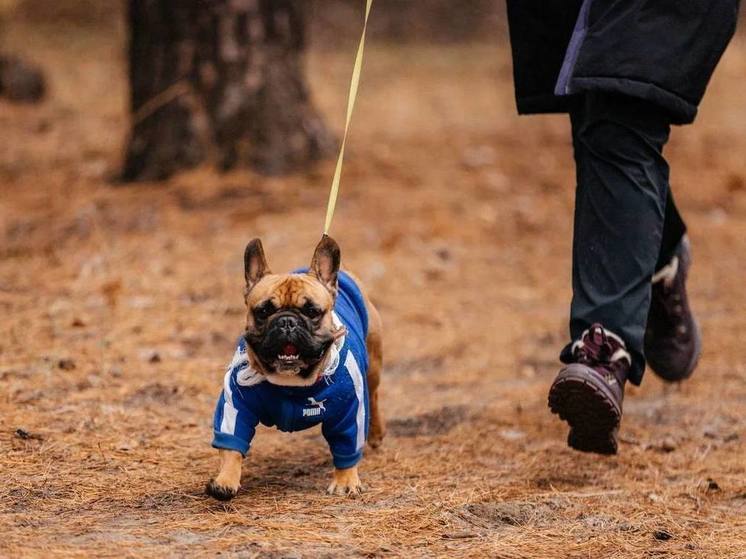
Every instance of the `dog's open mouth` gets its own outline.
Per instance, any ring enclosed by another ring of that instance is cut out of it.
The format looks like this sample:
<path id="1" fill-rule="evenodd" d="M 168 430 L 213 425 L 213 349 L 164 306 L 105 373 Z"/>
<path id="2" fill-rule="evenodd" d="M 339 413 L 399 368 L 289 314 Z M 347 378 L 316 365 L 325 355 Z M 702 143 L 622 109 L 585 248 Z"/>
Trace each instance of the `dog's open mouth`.
<path id="1" fill-rule="evenodd" d="M 288 342 L 283 345 L 274 360 L 274 363 L 269 364 L 268 370 L 276 374 L 289 376 L 298 375 L 304 378 L 310 376 L 323 358 L 331 344 L 326 344 L 317 354 L 310 354 L 292 343 Z"/>
<path id="2" fill-rule="evenodd" d="M 283 348 L 281 353 L 277 354 L 277 359 L 282 362 L 294 362 L 300 360 L 300 354 L 298 349 L 295 345 L 291 343 L 287 343 Z"/>
<path id="3" fill-rule="evenodd" d="M 273 336 L 255 337 L 247 333 L 245 339 L 254 352 L 266 373 L 290 376 L 298 375 L 305 378 L 312 374 L 326 354 L 334 340 L 331 336 L 315 337 L 307 335 L 308 340 L 300 339 L 279 339 Z"/>
<path id="4" fill-rule="evenodd" d="M 318 364 L 323 353 L 319 357 L 309 355 L 293 343 L 288 342 L 281 346 L 279 351 L 264 363 L 268 365 L 267 370 L 276 374 L 289 376 L 298 375 L 305 377 L 311 374 L 314 369 Z"/>
<path id="5" fill-rule="evenodd" d="M 277 374 L 286 375 L 303 375 L 305 370 L 308 368 L 305 360 L 301 358 L 300 351 L 294 344 L 287 343 L 276 356 L 276 360 L 272 368 Z"/>

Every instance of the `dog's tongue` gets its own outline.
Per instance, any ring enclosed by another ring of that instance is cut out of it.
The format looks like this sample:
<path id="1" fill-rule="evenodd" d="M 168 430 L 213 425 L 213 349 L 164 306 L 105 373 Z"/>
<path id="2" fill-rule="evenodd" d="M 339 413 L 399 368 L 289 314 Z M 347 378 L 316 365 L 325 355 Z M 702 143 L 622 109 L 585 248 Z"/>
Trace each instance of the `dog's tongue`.
<path id="1" fill-rule="evenodd" d="M 296 355 L 298 352 L 296 346 L 290 343 L 289 343 L 284 346 L 283 351 L 283 355 Z"/>

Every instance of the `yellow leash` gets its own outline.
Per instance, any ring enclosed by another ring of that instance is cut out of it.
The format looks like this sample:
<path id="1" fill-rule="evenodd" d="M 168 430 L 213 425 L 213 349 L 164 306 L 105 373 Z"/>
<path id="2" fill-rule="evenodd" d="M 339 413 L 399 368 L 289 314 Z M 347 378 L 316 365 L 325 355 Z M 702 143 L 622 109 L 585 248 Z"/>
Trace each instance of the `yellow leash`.
<path id="1" fill-rule="evenodd" d="M 352 115 L 357 96 L 363 58 L 368 20 L 373 0 L 366 0 L 366 4 L 364 24 L 361 37 L 357 51 L 351 81 L 347 107 L 346 122 L 342 140 L 330 191 L 323 233 L 327 235 L 329 231 L 334 214 L 339 191 L 342 166 L 349 129 Z"/>

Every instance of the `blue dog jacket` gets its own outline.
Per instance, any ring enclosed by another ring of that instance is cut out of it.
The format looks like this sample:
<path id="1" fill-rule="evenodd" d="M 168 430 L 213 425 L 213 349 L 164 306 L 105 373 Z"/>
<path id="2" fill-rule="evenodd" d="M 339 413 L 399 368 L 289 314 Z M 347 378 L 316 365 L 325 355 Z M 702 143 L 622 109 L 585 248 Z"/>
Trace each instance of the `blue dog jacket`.
<path id="1" fill-rule="evenodd" d="M 335 468 L 350 468 L 362 459 L 363 447 L 368 435 L 369 409 L 367 378 L 368 362 L 366 343 L 368 320 L 364 299 L 359 287 L 349 275 L 340 271 L 338 279 L 338 292 L 332 316 L 336 326 L 344 325 L 347 333 L 332 345 L 329 364 L 314 385 L 307 387 L 285 387 L 271 384 L 249 364 L 245 339 L 240 337 L 233 359 L 224 376 L 224 385 L 215 410 L 213 447 L 237 451 L 245 456 L 249 450 L 257 425 L 276 426 L 279 430 L 288 432 L 304 430 L 321 423 L 323 435 L 329 444 Z"/>

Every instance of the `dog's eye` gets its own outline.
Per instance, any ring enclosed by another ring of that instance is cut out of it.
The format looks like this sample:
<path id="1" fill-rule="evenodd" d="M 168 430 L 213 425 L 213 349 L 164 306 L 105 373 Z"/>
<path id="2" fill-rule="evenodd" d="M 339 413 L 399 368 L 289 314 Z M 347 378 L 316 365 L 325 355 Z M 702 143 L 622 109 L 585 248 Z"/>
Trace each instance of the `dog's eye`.
<path id="1" fill-rule="evenodd" d="M 301 308 L 301 313 L 310 319 L 314 319 L 320 316 L 323 312 L 321 309 L 309 302 Z"/>
<path id="2" fill-rule="evenodd" d="M 257 320 L 265 320 L 275 313 L 276 309 L 274 305 L 271 301 L 268 301 L 263 304 L 257 307 L 253 311 L 254 315 Z"/>

